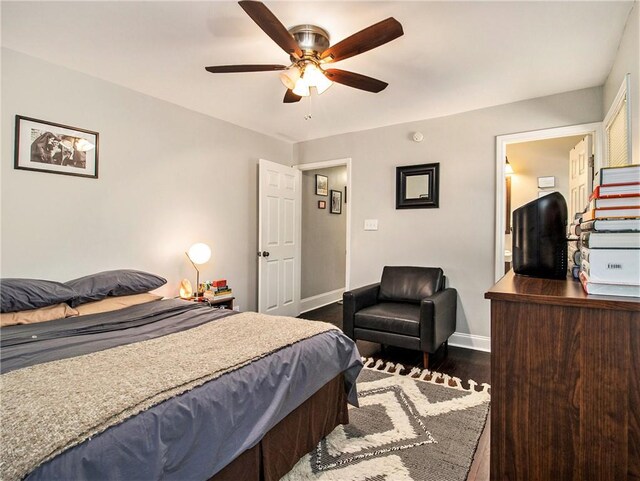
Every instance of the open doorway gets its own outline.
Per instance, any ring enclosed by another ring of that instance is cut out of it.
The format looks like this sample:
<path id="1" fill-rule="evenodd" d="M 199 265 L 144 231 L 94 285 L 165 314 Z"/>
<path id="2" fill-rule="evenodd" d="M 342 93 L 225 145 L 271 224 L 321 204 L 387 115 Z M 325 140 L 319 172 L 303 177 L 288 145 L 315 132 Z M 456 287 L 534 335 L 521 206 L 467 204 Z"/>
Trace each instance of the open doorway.
<path id="1" fill-rule="evenodd" d="M 511 214 L 517 208 L 534 199 L 555 191 L 560 192 L 567 200 L 569 223 L 573 219 L 574 215 L 584 209 L 593 184 L 593 174 L 600 168 L 602 161 L 602 123 L 595 123 L 566 127 L 528 132 L 497 137 L 496 160 L 496 221 L 495 280 L 500 279 L 510 267 L 511 241 Z"/>
<path id="2" fill-rule="evenodd" d="M 301 221 L 302 225 L 301 248 L 301 309 L 302 313 L 342 300 L 342 295 L 349 285 L 349 261 L 350 177 L 350 159 L 340 159 L 328 161 L 297 165 L 302 172 L 301 186 L 302 190 Z"/>

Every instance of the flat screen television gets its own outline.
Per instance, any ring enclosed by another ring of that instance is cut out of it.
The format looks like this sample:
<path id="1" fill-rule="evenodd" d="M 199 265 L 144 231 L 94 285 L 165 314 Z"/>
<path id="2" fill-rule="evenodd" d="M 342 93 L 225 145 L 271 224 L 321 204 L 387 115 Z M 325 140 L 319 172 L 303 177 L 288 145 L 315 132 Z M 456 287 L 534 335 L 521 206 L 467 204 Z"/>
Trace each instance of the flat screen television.
<path id="1" fill-rule="evenodd" d="M 561 279 L 565 278 L 567 274 L 567 246 L 566 237 L 567 215 L 567 205 L 563 196 L 557 191 L 530 202 L 517 209 L 513 213 L 512 254 L 513 269 L 516 274 L 533 277 Z"/>

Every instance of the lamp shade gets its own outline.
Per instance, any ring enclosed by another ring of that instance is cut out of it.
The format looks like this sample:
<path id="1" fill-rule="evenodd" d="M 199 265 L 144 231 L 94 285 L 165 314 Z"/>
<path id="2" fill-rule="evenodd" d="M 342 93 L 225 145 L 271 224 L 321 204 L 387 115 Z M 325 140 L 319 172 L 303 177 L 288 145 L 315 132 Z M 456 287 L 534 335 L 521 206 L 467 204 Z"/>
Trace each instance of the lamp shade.
<path id="1" fill-rule="evenodd" d="M 304 74 L 304 78 L 309 86 L 315 86 L 319 95 L 325 91 L 331 86 L 333 82 L 329 80 L 321 69 L 317 67 L 313 64 L 309 64 L 306 68 Z"/>
<path id="2" fill-rule="evenodd" d="M 206 244 L 202 243 L 196 243 L 190 247 L 187 254 L 191 261 L 195 264 L 203 264 L 207 262 L 211 257 L 211 250 Z"/>
<path id="3" fill-rule="evenodd" d="M 189 280 L 184 278 L 181 282 L 179 293 L 180 293 L 180 297 L 184 299 L 188 299 L 192 297 L 193 295 L 193 291 L 192 286 Z"/>
<path id="4" fill-rule="evenodd" d="M 505 173 L 506 175 L 510 175 L 514 173 L 514 171 L 511 165 L 508 160 L 509 159 L 506 159 L 505 168 Z"/>
<path id="5" fill-rule="evenodd" d="M 295 87 L 297 82 L 300 77 L 300 71 L 298 67 L 294 66 L 280 74 L 280 80 L 288 89 L 293 90 Z"/>
<path id="6" fill-rule="evenodd" d="M 302 97 L 306 97 L 310 95 L 309 85 L 304 77 L 302 77 L 297 80 L 295 87 L 292 91 L 295 94 Z"/>

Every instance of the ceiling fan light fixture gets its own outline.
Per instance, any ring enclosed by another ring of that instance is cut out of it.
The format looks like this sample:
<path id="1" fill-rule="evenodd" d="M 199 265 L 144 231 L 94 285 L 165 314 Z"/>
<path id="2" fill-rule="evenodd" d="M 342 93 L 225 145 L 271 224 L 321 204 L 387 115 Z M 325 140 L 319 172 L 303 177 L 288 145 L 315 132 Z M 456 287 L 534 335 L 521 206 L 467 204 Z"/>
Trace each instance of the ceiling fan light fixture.
<path id="1" fill-rule="evenodd" d="M 314 64 L 310 64 L 305 68 L 304 77 L 305 80 L 310 87 L 316 87 L 318 94 L 321 94 L 329 88 L 333 83 L 332 81 L 327 78 L 323 70 Z"/>
<path id="2" fill-rule="evenodd" d="M 280 74 L 280 79 L 283 84 L 287 89 L 292 90 L 296 87 L 296 82 L 300 79 L 301 74 L 300 70 L 297 66 L 293 66 Z"/>
<path id="3" fill-rule="evenodd" d="M 403 35 L 402 25 L 393 17 L 388 18 L 359 31 L 335 44 L 331 45 L 328 32 L 317 25 L 308 24 L 298 25 L 287 29 L 266 5 L 259 0 L 243 0 L 238 3 L 247 14 L 289 57 L 290 62 L 289 66 L 277 64 L 252 64 L 209 66 L 204 69 L 211 73 L 256 72 L 276 71 L 281 72 L 280 79 L 287 89 L 283 99 L 284 104 L 295 103 L 310 95 L 310 90 L 313 86 L 318 94 L 325 92 L 334 82 L 368 92 L 377 93 L 385 89 L 389 84 L 378 79 L 336 68 L 322 69 L 325 64 L 344 60 L 381 46 Z"/>
<path id="4" fill-rule="evenodd" d="M 310 94 L 309 85 L 306 80 L 303 75 L 303 77 L 298 79 L 293 90 L 292 89 L 293 93 L 301 97 L 308 97 Z"/>

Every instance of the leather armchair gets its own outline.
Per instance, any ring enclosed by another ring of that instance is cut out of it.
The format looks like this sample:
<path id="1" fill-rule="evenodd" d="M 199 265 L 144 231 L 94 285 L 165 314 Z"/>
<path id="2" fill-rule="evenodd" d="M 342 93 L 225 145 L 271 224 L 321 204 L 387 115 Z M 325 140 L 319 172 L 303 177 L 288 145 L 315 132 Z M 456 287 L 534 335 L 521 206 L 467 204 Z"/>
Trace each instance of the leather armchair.
<path id="1" fill-rule="evenodd" d="M 424 368 L 428 368 L 428 354 L 433 354 L 455 332 L 456 322 L 457 290 L 445 287 L 445 277 L 442 269 L 427 267 L 386 266 L 383 270 L 381 282 L 352 290 L 343 294 L 343 332 L 353 340 L 360 339 L 398 347 L 422 351 Z"/>

